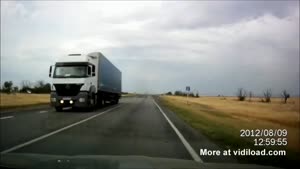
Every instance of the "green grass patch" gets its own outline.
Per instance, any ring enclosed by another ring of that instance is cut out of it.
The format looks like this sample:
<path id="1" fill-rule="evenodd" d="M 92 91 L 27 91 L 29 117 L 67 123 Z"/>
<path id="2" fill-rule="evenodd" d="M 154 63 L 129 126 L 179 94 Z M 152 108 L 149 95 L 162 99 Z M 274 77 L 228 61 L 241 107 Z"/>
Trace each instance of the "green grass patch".
<path id="1" fill-rule="evenodd" d="M 285 168 L 293 168 L 293 166 L 297 166 L 300 155 L 299 151 L 290 150 L 283 147 L 262 147 L 254 146 L 253 138 L 248 138 L 240 137 L 240 133 L 239 129 L 233 127 L 219 122 L 220 120 L 232 117 L 230 116 L 211 108 L 208 106 L 195 103 L 185 106 L 181 104 L 176 104 L 172 101 L 162 98 L 160 100 L 161 104 L 177 114 L 177 116 L 181 118 L 191 126 L 207 137 L 212 141 L 224 149 L 229 149 L 234 150 L 243 149 L 260 150 L 264 149 L 269 150 L 285 150 L 287 154 L 286 156 L 233 156 L 241 163 L 251 163 L 265 165 L 275 166 Z M 208 118 L 207 113 L 208 113 L 212 116 L 215 118 Z"/>
<path id="2" fill-rule="evenodd" d="M 17 109 L 26 108 L 34 106 L 49 105 L 49 103 L 36 103 L 32 104 L 20 105 L 14 105 L 4 106 L 0 106 L 0 110 L 6 110 Z"/>

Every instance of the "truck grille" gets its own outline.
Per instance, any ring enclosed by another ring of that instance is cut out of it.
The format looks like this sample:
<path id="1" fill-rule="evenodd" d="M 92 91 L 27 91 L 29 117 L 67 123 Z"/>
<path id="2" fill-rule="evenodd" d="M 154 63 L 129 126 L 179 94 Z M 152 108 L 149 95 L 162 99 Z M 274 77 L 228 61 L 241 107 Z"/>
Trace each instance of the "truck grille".
<path id="1" fill-rule="evenodd" d="M 60 96 L 75 96 L 79 93 L 81 88 L 84 85 L 82 84 L 54 84 L 56 91 L 57 95 Z"/>

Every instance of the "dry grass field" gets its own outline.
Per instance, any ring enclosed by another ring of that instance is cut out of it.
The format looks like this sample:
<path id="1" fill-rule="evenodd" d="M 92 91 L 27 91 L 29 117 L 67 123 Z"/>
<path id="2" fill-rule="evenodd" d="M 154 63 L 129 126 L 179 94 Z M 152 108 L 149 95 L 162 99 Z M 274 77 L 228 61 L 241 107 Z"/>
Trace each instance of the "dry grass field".
<path id="1" fill-rule="evenodd" d="M 189 98 L 177 96 L 161 96 L 160 99 L 161 103 L 166 106 L 193 127 L 198 130 L 212 140 L 219 144 L 224 148 L 255 148 L 253 149 L 259 148 L 254 146 L 254 138 L 252 137 L 245 138 L 240 137 L 240 129 L 285 129 L 289 132 L 287 138 L 288 142 L 288 146 L 266 146 L 266 148 L 275 149 L 286 149 L 289 153 L 286 162 L 278 161 L 278 163 L 289 163 L 291 159 L 294 161 L 300 157 L 300 142 L 299 144 L 300 136 L 300 125 L 299 98 L 290 98 L 287 104 L 284 104 L 281 98 L 272 98 L 270 103 L 261 102 L 261 98 L 252 98 L 252 101 L 238 101 L 236 97 L 211 97 Z M 264 163 L 264 159 L 257 159 L 260 163 Z M 270 163 L 274 163 L 271 160 L 267 159 Z"/>
<path id="2" fill-rule="evenodd" d="M 209 119 L 217 123 L 237 129 L 257 129 L 255 128 L 264 129 L 288 129 L 288 146 L 292 149 L 300 149 L 299 144 L 299 138 L 300 140 L 299 131 L 300 116 L 299 107 L 299 98 L 290 98 L 287 104 L 283 103 L 282 99 L 278 98 L 272 98 L 272 103 L 265 103 L 261 102 L 259 98 L 255 98 L 251 101 L 239 101 L 234 97 L 229 97 L 225 98 L 219 97 L 212 97 L 190 98 L 188 100 L 189 105 L 187 102 L 187 97 L 171 96 L 163 96 L 162 99 L 173 103 L 181 106 L 190 110 L 194 113 Z"/>
<path id="3" fill-rule="evenodd" d="M 23 107 L 35 105 L 46 104 L 50 102 L 50 95 L 48 94 L 23 94 L 19 93 L 15 94 L 10 94 L 0 93 L 0 103 L 1 109 L 15 108 L 19 107 Z"/>
<path id="4" fill-rule="evenodd" d="M 121 97 L 132 97 L 137 95 L 133 93 L 128 93 L 126 94 L 122 94 Z"/>

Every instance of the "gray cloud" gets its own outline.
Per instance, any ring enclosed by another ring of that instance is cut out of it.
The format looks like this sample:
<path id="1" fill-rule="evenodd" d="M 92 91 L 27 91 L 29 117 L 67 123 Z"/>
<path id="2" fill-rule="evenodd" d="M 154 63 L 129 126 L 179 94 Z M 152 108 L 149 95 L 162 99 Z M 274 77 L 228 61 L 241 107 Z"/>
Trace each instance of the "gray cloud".
<path id="1" fill-rule="evenodd" d="M 177 28 L 188 29 L 193 29 L 201 27 L 213 27 L 220 26 L 226 24 L 233 24 L 241 21 L 256 18 L 268 14 L 281 18 L 288 16 L 295 6 L 299 6 L 299 1 L 200 1 L 192 1 L 188 3 L 184 2 L 176 2 L 166 3 L 162 4 L 162 8 L 157 12 L 158 20 L 154 20 L 151 25 L 159 26 L 162 28 L 179 29 Z"/>
<path id="2" fill-rule="evenodd" d="M 294 94 L 299 94 L 299 1 L 247 1 L 243 2 L 231 1 L 195 2 L 191 1 L 169 2 L 87 2 L 23 2 L 1 1 L 1 81 L 8 80 L 13 80 L 18 83 L 26 78 L 33 81 L 42 79 L 47 81 L 51 81 L 47 76 L 49 65 L 53 64 L 56 59 L 66 53 L 100 51 L 123 71 L 123 91 L 157 93 L 180 89 L 184 89 L 186 85 L 190 85 L 194 91 L 198 91 L 202 94 L 213 95 L 221 94 L 232 95 L 238 87 L 244 87 L 260 94 L 263 89 L 271 87 L 275 94 L 286 88 Z"/>

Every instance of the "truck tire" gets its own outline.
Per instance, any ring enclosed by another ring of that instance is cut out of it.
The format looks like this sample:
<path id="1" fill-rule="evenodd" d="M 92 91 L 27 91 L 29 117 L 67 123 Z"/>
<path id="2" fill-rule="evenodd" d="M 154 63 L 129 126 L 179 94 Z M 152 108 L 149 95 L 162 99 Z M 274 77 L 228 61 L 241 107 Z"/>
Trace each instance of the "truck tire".
<path id="1" fill-rule="evenodd" d="M 89 93 L 88 102 L 88 111 L 93 111 L 95 108 L 96 102 L 95 98 L 96 100 L 95 93 L 91 93 L 90 95 Z"/>
<path id="2" fill-rule="evenodd" d="M 100 97 L 100 103 L 101 107 L 104 107 L 105 105 L 105 96 L 103 92 Z"/>
<path id="3" fill-rule="evenodd" d="M 62 111 L 62 107 L 55 107 L 56 112 L 61 112 Z"/>
<path id="4" fill-rule="evenodd" d="M 99 102 L 100 106 L 100 107 L 104 107 L 105 105 L 105 100 L 102 98 L 100 98 L 100 104 Z"/>

